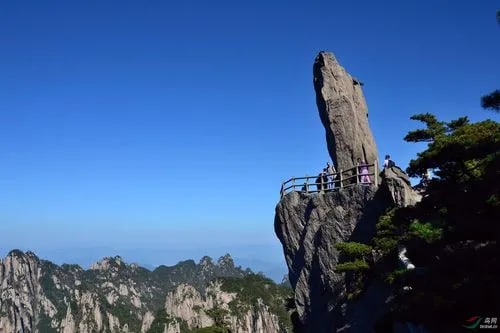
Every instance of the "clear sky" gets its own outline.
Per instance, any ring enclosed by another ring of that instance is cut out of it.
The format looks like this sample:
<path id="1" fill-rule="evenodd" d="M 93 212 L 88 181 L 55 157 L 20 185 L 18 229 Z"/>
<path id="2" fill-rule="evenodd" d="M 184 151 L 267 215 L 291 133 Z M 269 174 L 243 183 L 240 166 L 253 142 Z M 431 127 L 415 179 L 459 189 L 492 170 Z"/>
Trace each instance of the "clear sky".
<path id="1" fill-rule="evenodd" d="M 388 152 L 403 168 L 421 147 L 403 142 L 403 135 L 418 124 L 408 120 L 413 113 L 431 112 L 446 120 L 467 114 L 474 120 L 497 116 L 479 108 L 479 97 L 500 87 L 500 28 L 494 17 L 500 2 L 492 0 L 350 1 L 123 1 L 2 1 L 0 10 L 0 256 L 13 248 L 30 249 L 49 260 L 89 262 L 103 255 L 123 254 L 126 260 L 150 264 L 173 263 L 190 257 L 198 259 L 205 254 L 218 256 L 230 251 L 237 258 L 283 264 L 281 247 L 274 234 L 273 219 L 281 182 L 289 177 L 317 173 L 328 159 L 324 135 L 316 107 L 312 79 L 312 64 L 317 53 L 322 50 L 333 51 L 345 69 L 363 81 L 371 123 L 381 156 Z"/>

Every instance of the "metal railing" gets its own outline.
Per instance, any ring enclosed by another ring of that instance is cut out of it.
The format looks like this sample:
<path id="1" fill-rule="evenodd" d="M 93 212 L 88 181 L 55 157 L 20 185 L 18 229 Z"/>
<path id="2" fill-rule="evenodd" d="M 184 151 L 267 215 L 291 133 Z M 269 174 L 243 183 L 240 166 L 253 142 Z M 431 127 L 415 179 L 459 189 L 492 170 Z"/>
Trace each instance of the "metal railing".
<path id="1" fill-rule="evenodd" d="M 293 192 L 314 193 L 327 192 L 358 185 L 365 185 L 378 184 L 378 164 L 376 160 L 373 164 L 366 164 L 352 167 L 346 170 L 339 170 L 338 172 L 329 174 L 326 173 L 322 176 L 318 175 L 314 176 L 297 177 L 293 177 L 283 182 L 281 186 L 280 195 L 281 199 L 286 193 Z M 361 171 L 367 167 L 368 173 Z"/>

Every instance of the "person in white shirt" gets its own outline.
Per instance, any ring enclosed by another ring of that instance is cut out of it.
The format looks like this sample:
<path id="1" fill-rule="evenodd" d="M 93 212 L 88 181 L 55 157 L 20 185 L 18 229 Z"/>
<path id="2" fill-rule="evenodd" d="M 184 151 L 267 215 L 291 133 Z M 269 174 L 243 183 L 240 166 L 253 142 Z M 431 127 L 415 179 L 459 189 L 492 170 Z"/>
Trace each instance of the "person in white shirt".
<path id="1" fill-rule="evenodd" d="M 384 169 L 386 168 L 390 168 L 395 166 L 395 164 L 393 160 L 392 162 L 390 155 L 385 155 L 385 159 L 383 165 Z"/>

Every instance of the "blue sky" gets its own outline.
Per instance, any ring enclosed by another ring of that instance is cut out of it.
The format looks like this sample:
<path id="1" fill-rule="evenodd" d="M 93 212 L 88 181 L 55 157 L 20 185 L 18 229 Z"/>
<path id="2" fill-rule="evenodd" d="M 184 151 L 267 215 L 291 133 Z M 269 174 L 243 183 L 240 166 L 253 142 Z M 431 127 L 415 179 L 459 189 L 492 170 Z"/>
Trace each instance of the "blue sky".
<path id="1" fill-rule="evenodd" d="M 127 260 L 150 264 L 171 263 L 190 257 L 197 259 L 206 254 L 218 256 L 228 251 L 238 258 L 283 264 L 282 252 L 273 230 L 274 208 L 278 200 L 280 183 L 291 176 L 317 173 L 328 159 L 323 129 L 319 120 L 312 83 L 312 63 L 319 50 L 332 50 L 348 71 L 363 81 L 373 130 L 381 156 L 388 152 L 403 168 L 421 147 L 403 142 L 402 137 L 417 124 L 408 119 L 414 113 L 431 112 L 446 120 L 468 114 L 474 121 L 497 115 L 480 110 L 479 97 L 500 87 L 500 27 L 494 19 L 498 1 L 299 1 L 109 1 L 0 1 L 0 254 L 14 248 L 29 249 L 57 262 L 77 260 L 85 264 L 103 255 L 125 254 Z"/>

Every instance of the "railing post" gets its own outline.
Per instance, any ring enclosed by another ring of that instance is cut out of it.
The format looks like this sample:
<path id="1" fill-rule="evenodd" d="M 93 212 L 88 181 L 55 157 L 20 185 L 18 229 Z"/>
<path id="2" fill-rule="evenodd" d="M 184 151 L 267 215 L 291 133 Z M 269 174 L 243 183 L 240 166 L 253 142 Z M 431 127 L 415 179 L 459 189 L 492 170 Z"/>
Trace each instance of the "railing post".
<path id="1" fill-rule="evenodd" d="M 295 191 L 295 179 L 292 175 L 292 192 Z"/>
<path id="2" fill-rule="evenodd" d="M 283 198 L 283 195 L 284 183 L 282 183 L 280 191 L 280 197 Z"/>
<path id="3" fill-rule="evenodd" d="M 307 195 L 308 192 L 308 177 L 306 174 L 305 187 L 305 191 Z"/>
<path id="4" fill-rule="evenodd" d="M 377 159 L 375 159 L 374 166 L 374 182 L 377 187 L 378 185 L 378 163 Z"/>
<path id="5" fill-rule="evenodd" d="M 321 179 L 321 193 L 323 193 L 325 189 L 324 188 L 324 177 L 321 173 L 320 177 Z"/>
<path id="6" fill-rule="evenodd" d="M 355 167 L 356 173 L 355 171 L 356 177 L 356 184 L 359 184 L 359 165 L 356 165 Z"/>
<path id="7" fill-rule="evenodd" d="M 343 187 L 343 183 L 342 174 L 343 172 L 341 168 L 339 172 L 339 176 L 340 186 L 338 187 L 342 188 Z"/>

